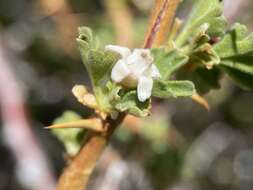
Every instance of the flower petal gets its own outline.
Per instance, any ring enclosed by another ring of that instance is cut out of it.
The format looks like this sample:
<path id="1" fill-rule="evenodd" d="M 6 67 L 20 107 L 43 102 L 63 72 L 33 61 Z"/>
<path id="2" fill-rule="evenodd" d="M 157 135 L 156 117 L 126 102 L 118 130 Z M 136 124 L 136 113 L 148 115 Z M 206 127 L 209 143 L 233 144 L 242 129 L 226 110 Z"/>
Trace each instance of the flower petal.
<path id="1" fill-rule="evenodd" d="M 127 66 L 125 62 L 122 59 L 118 61 L 113 68 L 111 73 L 111 77 L 114 82 L 118 83 L 120 82 L 126 77 L 130 74 L 130 71 Z"/>
<path id="2" fill-rule="evenodd" d="M 145 57 L 142 56 L 143 51 L 139 49 L 135 49 L 133 53 L 127 58 L 127 65 L 128 67 L 131 71 L 132 75 L 137 78 L 141 75 L 143 74 L 143 73 L 149 66 L 150 65 L 145 58 Z"/>
<path id="3" fill-rule="evenodd" d="M 155 66 L 157 65 L 152 64 L 151 69 L 151 74 L 152 78 L 161 78 L 161 75 L 157 67 Z"/>
<path id="4" fill-rule="evenodd" d="M 106 45 L 105 48 L 105 50 L 112 51 L 118 53 L 122 56 L 122 59 L 126 59 L 131 53 L 130 49 L 129 48 L 115 45 Z"/>
<path id="5" fill-rule="evenodd" d="M 153 57 L 151 53 L 150 49 L 134 49 L 133 54 L 134 54 L 138 55 L 144 59 L 145 59 L 145 61 L 149 64 L 153 63 Z"/>
<path id="6" fill-rule="evenodd" d="M 143 74 L 144 75 L 147 77 L 152 78 L 161 78 L 161 75 L 157 67 L 153 64 L 151 65 L 147 68 Z"/>
<path id="7" fill-rule="evenodd" d="M 140 77 L 139 77 L 137 89 L 137 93 L 139 101 L 143 102 L 147 100 L 149 98 L 150 98 L 152 90 L 153 85 L 153 81 L 152 78 L 146 77 L 147 76 L 142 76 Z"/>

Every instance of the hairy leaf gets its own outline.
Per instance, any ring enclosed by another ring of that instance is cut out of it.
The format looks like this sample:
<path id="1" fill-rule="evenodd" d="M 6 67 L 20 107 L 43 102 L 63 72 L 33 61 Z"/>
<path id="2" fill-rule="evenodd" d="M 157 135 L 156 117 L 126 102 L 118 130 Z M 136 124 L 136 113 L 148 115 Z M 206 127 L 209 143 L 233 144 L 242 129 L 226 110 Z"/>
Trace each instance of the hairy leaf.
<path id="1" fill-rule="evenodd" d="M 222 59 L 232 59 L 236 56 L 247 54 L 253 52 L 253 34 L 252 32 L 249 36 L 247 33 L 248 33 L 247 27 L 238 23 L 236 23 L 232 28 L 232 30 L 227 33 L 220 42 L 215 45 L 214 48 L 214 49 L 220 57 Z"/>
<path id="2" fill-rule="evenodd" d="M 222 1 L 218 0 L 193 0 L 193 7 L 186 24 L 176 40 L 176 43 L 178 47 L 180 47 L 186 43 L 194 35 L 203 24 L 207 24 L 208 26 L 207 34 L 211 36 L 212 37 L 222 36 L 224 34 L 227 23 L 225 17 L 222 16 L 223 9 L 223 5 Z"/>
<path id="3" fill-rule="evenodd" d="M 224 71 L 240 86 L 245 89 L 253 89 L 253 82 L 252 84 L 253 78 L 253 32 L 249 35 L 247 34 L 248 32 L 247 28 L 243 25 L 239 24 L 235 24 L 231 31 L 228 32 L 221 41 L 214 46 L 214 50 L 221 57 L 220 68 Z"/>
<path id="4" fill-rule="evenodd" d="M 222 76 L 222 72 L 217 68 L 215 67 L 210 70 L 207 69 L 203 67 L 198 67 L 194 69 L 195 70 L 189 72 L 187 69 L 189 68 L 184 68 L 178 73 L 177 74 L 177 78 L 181 80 L 188 80 L 192 81 L 195 85 L 196 89 L 199 94 L 204 94 L 208 92 L 212 89 L 219 89 L 220 87 L 220 86 L 219 82 Z"/>
<path id="5" fill-rule="evenodd" d="M 85 27 L 80 27 L 79 30 L 79 36 L 77 40 L 82 58 L 83 61 L 88 71 L 94 87 L 96 87 L 100 85 L 105 85 L 108 80 L 109 82 L 109 73 L 115 63 L 119 58 L 120 57 L 116 54 L 112 52 L 101 50 L 98 47 L 98 39 L 93 36 L 92 32 L 89 28 Z"/>
<path id="6" fill-rule="evenodd" d="M 154 97 L 163 98 L 167 98 L 174 97 L 172 98 L 181 97 L 185 97 L 192 96 L 195 92 L 195 87 L 193 83 L 189 81 L 166 81 L 156 80 L 153 87 L 152 94 Z"/>
<path id="7" fill-rule="evenodd" d="M 97 102 L 99 106 L 102 110 L 106 112 L 110 112 L 111 107 L 110 102 L 108 96 L 108 90 L 106 85 L 110 80 L 110 73 L 113 66 L 119 58 L 119 55 L 110 51 L 106 51 L 103 49 L 99 49 L 98 44 L 98 39 L 93 36 L 92 32 L 89 28 L 85 27 L 79 27 L 79 35 L 77 39 L 79 49 L 81 54 L 82 60 L 85 65 L 90 77 Z"/>
<path id="8" fill-rule="evenodd" d="M 115 104 L 115 107 L 117 111 L 121 112 L 125 112 L 129 114 L 131 114 L 138 117 L 144 117 L 150 114 L 151 103 L 150 100 L 148 100 L 144 102 L 140 102 L 137 97 L 137 93 L 136 90 L 135 90 L 124 93 Z"/>
<path id="9" fill-rule="evenodd" d="M 169 52 L 168 52 L 163 48 L 155 48 L 157 49 L 152 49 L 152 53 L 154 57 L 154 62 L 158 69 L 161 75 L 163 80 L 169 79 L 174 72 L 182 66 L 188 61 L 188 57 L 184 55 L 177 50 L 173 50 Z"/>
<path id="10" fill-rule="evenodd" d="M 95 51 L 91 50 L 88 55 L 88 61 L 87 66 L 89 67 L 91 78 L 95 87 L 104 87 L 109 80 L 110 80 L 110 76 L 112 68 L 118 59 L 118 56 L 108 51 Z"/>
<path id="11" fill-rule="evenodd" d="M 221 66 L 221 69 L 225 72 L 233 79 L 235 83 L 243 89 L 246 90 L 253 90 L 253 76 L 248 74 L 246 74 L 238 70 L 227 67 Z"/>
<path id="12" fill-rule="evenodd" d="M 79 34 L 77 40 L 76 38 L 78 45 L 79 49 L 84 63 L 85 65 L 87 62 L 88 56 L 88 52 L 91 50 L 98 50 L 99 44 L 98 38 L 94 37 L 91 29 L 87 27 L 83 26 L 84 27 L 79 27 L 78 30 Z"/>

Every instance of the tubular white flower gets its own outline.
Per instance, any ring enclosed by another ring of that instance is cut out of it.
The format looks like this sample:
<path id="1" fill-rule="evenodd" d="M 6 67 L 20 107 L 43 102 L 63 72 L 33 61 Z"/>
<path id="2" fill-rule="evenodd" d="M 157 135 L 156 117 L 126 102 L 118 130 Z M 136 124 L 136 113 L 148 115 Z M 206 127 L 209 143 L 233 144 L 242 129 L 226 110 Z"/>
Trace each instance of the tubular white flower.
<path id="1" fill-rule="evenodd" d="M 153 64 L 151 66 L 151 76 L 154 78 L 161 78 L 161 75 L 157 67 Z"/>
<path id="2" fill-rule="evenodd" d="M 145 76 L 140 76 L 138 82 L 137 91 L 138 99 L 142 102 L 143 102 L 149 98 L 151 96 L 153 84 L 153 79 L 151 78 L 149 78 Z"/>
<path id="3" fill-rule="evenodd" d="M 124 59 L 120 59 L 115 65 L 112 70 L 111 75 L 112 80 L 117 83 L 121 82 L 122 80 L 130 74 L 131 74 L 131 72 L 123 60 Z"/>
<path id="4" fill-rule="evenodd" d="M 120 54 L 122 57 L 122 59 L 126 59 L 131 53 L 130 49 L 126 47 L 124 47 L 113 45 L 107 45 L 106 47 L 105 45 L 105 50 L 112 51 L 113 51 Z"/>
<path id="5" fill-rule="evenodd" d="M 146 55 L 148 54 L 147 50 L 144 49 L 143 51 L 140 49 L 135 49 L 131 55 L 127 57 L 127 65 L 130 70 L 131 70 L 131 74 L 137 79 L 144 73 L 144 71 L 153 63 L 148 59 L 145 58 L 150 56 Z"/>
<path id="6" fill-rule="evenodd" d="M 112 51 L 119 53 L 123 58 L 119 59 L 113 68 L 111 73 L 111 77 L 114 82 L 119 83 L 127 87 L 137 87 L 137 94 L 139 101 L 143 102 L 150 98 L 152 92 L 153 84 L 153 79 L 162 77 L 161 76 L 159 71 L 153 63 L 153 58 L 151 54 L 149 49 L 135 49 L 132 53 L 128 48 L 119 46 L 112 45 L 108 45 L 104 48 L 107 50 Z"/>

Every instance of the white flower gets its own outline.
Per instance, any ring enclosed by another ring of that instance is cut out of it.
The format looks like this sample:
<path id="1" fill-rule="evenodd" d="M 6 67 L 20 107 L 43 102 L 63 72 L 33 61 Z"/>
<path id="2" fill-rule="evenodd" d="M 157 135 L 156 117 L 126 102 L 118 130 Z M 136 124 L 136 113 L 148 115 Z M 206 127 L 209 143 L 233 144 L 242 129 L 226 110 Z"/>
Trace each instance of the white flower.
<path id="1" fill-rule="evenodd" d="M 135 49 L 132 53 L 128 48 L 119 46 L 112 45 L 108 45 L 104 48 L 107 50 L 116 52 L 121 55 L 121 59 L 119 59 L 113 68 L 111 73 L 111 77 L 114 82 L 119 83 L 124 86 L 130 88 L 137 87 L 137 93 L 139 101 L 143 102 L 148 99 L 151 95 L 153 84 L 153 78 L 160 78 L 161 76 L 157 68 L 153 63 L 153 58 L 151 54 L 149 49 Z"/>

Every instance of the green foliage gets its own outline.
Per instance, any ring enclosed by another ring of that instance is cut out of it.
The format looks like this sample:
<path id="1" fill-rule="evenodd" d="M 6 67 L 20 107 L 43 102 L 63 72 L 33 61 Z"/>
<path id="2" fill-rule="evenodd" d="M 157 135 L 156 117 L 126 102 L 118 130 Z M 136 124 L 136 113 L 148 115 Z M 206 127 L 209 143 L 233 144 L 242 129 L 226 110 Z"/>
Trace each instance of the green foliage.
<path id="1" fill-rule="evenodd" d="M 98 51 L 91 50 L 89 53 L 88 58 L 88 66 L 90 69 L 91 74 L 95 87 L 97 87 L 101 85 L 105 86 L 106 84 L 110 79 L 110 74 L 113 66 L 116 61 L 116 56 L 110 52 Z"/>
<path id="2" fill-rule="evenodd" d="M 252 90 L 253 88 L 253 33 L 247 35 L 248 32 L 246 26 L 237 23 L 233 26 L 232 30 L 227 33 L 221 41 L 214 46 L 214 49 L 221 58 L 220 67 L 223 71 L 227 73 L 238 85 L 245 89 Z"/>
<path id="3" fill-rule="evenodd" d="M 221 60 L 217 52 L 213 48 L 212 42 L 212 38 L 220 37 L 224 35 L 227 26 L 226 19 L 222 16 L 223 8 L 223 3 L 218 0 L 193 0 L 193 7 L 189 17 L 183 29 L 175 41 L 177 46 L 180 47 L 182 52 L 189 57 L 189 59 L 185 67 L 176 74 L 179 79 L 185 79 L 193 81 L 195 85 L 197 90 L 199 94 L 205 93 L 214 88 L 219 88 L 219 81 L 221 77 L 221 73 L 215 66 L 219 65 Z"/>
<path id="4" fill-rule="evenodd" d="M 137 97 L 137 93 L 136 90 L 132 90 L 123 94 L 116 102 L 115 105 L 116 110 L 122 112 L 126 112 L 135 116 L 142 117 L 148 116 L 150 114 L 150 110 L 151 106 L 150 100 L 148 100 L 144 102 L 140 102 Z"/>
<path id="5" fill-rule="evenodd" d="M 248 31 L 246 26 L 242 25 L 243 24 L 236 23 L 228 33 L 224 36 L 222 40 L 214 46 L 214 49 L 222 59 L 232 59 L 232 58 L 240 55 L 244 55 L 248 53 L 252 53 L 253 49 L 253 34 L 252 32 L 249 36 L 248 33 Z"/>
<path id="6" fill-rule="evenodd" d="M 215 51 L 213 51 L 212 46 L 210 44 L 206 43 L 202 45 L 193 50 L 191 56 L 190 54 L 190 58 L 189 63 L 193 63 L 203 65 L 208 69 L 212 69 L 214 65 L 218 65 L 220 62 L 219 56 L 217 55 Z"/>
<path id="7" fill-rule="evenodd" d="M 77 39 L 78 44 L 82 59 L 82 60 L 85 65 L 90 77 L 97 102 L 102 111 L 109 112 L 112 110 L 108 97 L 108 90 L 106 87 L 107 82 L 110 81 L 110 72 L 113 66 L 116 62 L 119 57 L 117 54 L 99 49 L 98 43 L 99 45 L 99 43 L 97 38 L 93 36 L 91 29 L 87 27 L 80 27 L 79 30 L 79 35 Z"/>
<path id="8" fill-rule="evenodd" d="M 253 50 L 253 35 L 247 36 L 247 28 L 237 23 L 230 32 L 226 33 L 226 28 L 227 24 L 226 19 L 222 16 L 223 8 L 223 3 L 219 0 L 194 0 L 192 11 L 183 29 L 174 42 L 170 41 L 169 44 L 173 44 L 171 48 L 166 47 L 156 48 L 151 50 L 156 65 L 161 75 L 160 79 L 154 81 L 152 92 L 152 96 L 160 98 L 167 98 L 188 97 L 196 93 L 195 85 L 198 93 L 205 93 L 211 89 L 220 87 L 219 82 L 223 71 L 227 74 L 245 89 L 253 89 L 253 66 L 251 62 Z M 100 109 L 108 113 L 119 112 L 123 112 L 137 116 L 142 117 L 149 115 L 152 101 L 140 102 L 137 97 L 137 89 L 127 89 L 119 84 L 112 83 L 110 76 L 113 66 L 120 58 L 119 54 L 105 50 L 99 47 L 99 43 L 97 38 L 93 36 L 92 31 L 86 27 L 81 27 L 79 30 L 79 36 L 77 40 L 83 61 L 89 73 L 96 99 Z M 212 40 L 220 38 L 223 39 L 217 43 Z M 176 77 L 180 80 L 171 80 Z"/>
<path id="9" fill-rule="evenodd" d="M 116 84 L 111 81 L 109 81 L 106 86 L 107 87 L 108 97 L 111 105 L 115 110 L 116 111 L 121 112 L 125 112 L 129 114 L 131 114 L 138 117 L 144 117 L 150 114 L 151 102 L 152 101 L 140 102 L 138 99 L 136 90 L 124 91 L 124 89 L 120 86 Z"/>
<path id="10" fill-rule="evenodd" d="M 178 79 L 184 79 L 191 80 L 195 85 L 198 93 L 202 94 L 206 93 L 211 89 L 216 89 L 220 87 L 219 82 L 222 75 L 220 70 L 214 67 L 220 64 L 220 58 L 216 51 L 215 51 L 210 43 L 211 37 L 207 33 L 207 27 L 200 27 L 194 37 L 190 40 L 188 45 L 184 49 L 183 47 L 183 52 L 189 56 L 189 59 L 185 68 L 181 69 L 177 74 Z"/>
<path id="11" fill-rule="evenodd" d="M 63 143 L 67 153 L 70 155 L 75 155 L 78 151 L 80 147 L 80 143 L 83 135 L 84 135 L 84 130 L 79 128 L 71 128 L 67 129 L 51 129 L 53 134 Z M 80 120 L 82 117 L 76 113 L 72 111 L 65 111 L 62 115 L 54 120 L 53 124 L 58 124 L 70 122 L 78 120 Z"/>
<path id="12" fill-rule="evenodd" d="M 189 59 L 188 56 L 187 56 L 178 50 L 174 49 L 175 50 L 167 51 L 166 49 L 162 48 L 156 48 L 151 50 L 154 57 L 154 62 L 158 69 L 161 75 L 162 76 L 160 80 L 158 80 L 154 81 L 154 85 L 153 87 L 152 94 L 154 97 L 163 98 L 172 98 L 192 96 L 195 92 L 195 88 L 193 83 L 189 81 L 169 81 L 169 80 L 174 73 L 179 69 L 186 64 Z"/>
<path id="13" fill-rule="evenodd" d="M 154 97 L 163 98 L 169 98 L 173 97 L 174 98 L 179 97 L 183 97 L 192 96 L 195 92 L 195 88 L 193 83 L 189 81 L 168 81 L 156 80 L 154 83 L 154 88 L 153 86 L 152 94 Z"/>
<path id="14" fill-rule="evenodd" d="M 216 52 L 212 49 L 212 45 L 209 42 L 211 38 L 210 37 L 207 33 L 208 28 L 204 26 L 205 27 L 200 27 L 199 31 L 198 32 L 190 41 L 190 43 L 188 47 L 187 48 L 187 52 L 185 53 L 189 55 L 189 62 L 187 63 L 194 64 L 199 64 L 200 66 L 204 66 L 208 69 L 212 69 L 214 65 L 218 65 L 220 63 L 220 59 Z"/>
<path id="15" fill-rule="evenodd" d="M 177 78 L 180 79 L 184 80 L 185 79 L 192 81 L 195 85 L 197 92 L 201 94 L 204 94 L 210 91 L 210 89 L 216 89 L 220 88 L 220 80 L 222 76 L 222 73 L 218 68 L 214 67 L 213 69 L 209 70 L 203 67 L 198 67 L 194 69 L 193 70 L 193 71 L 188 72 L 188 68 L 184 68 L 179 72 L 177 74 Z"/>
<path id="16" fill-rule="evenodd" d="M 176 40 L 176 46 L 181 47 L 181 51 L 186 54 L 189 58 L 186 69 L 182 69 L 180 73 L 178 74 L 179 78 L 191 80 L 194 82 L 199 93 L 207 93 L 210 89 L 219 87 L 219 81 L 223 72 L 229 75 L 238 85 L 244 89 L 251 90 L 253 89 L 253 66 L 252 62 L 253 48 L 253 34 L 247 35 L 248 32 L 246 26 L 236 23 L 230 31 L 226 32 L 226 21 L 222 14 L 223 8 L 222 1 L 216 0 L 195 0 L 194 2 L 192 11 L 182 31 L 178 36 Z M 218 42 L 213 41 L 214 37 L 217 40 L 222 39 Z"/>
<path id="17" fill-rule="evenodd" d="M 208 26 L 207 34 L 212 37 L 222 36 L 224 34 L 227 24 L 226 20 L 222 15 L 223 9 L 223 5 L 222 1 L 218 0 L 193 0 L 193 7 L 188 19 L 182 31 L 179 35 L 176 41 L 177 46 L 180 47 L 188 42 L 193 36 L 193 35 L 197 33 L 199 29 L 203 24 L 207 24 Z"/>
<path id="18" fill-rule="evenodd" d="M 252 75 L 247 74 L 238 70 L 232 68 L 221 66 L 219 67 L 230 76 L 234 81 L 237 84 L 243 89 L 248 90 L 252 90 L 253 88 L 253 79 Z"/>
<path id="19" fill-rule="evenodd" d="M 154 62 L 158 69 L 162 77 L 162 80 L 165 80 L 170 78 L 172 74 L 176 71 L 181 67 L 187 63 L 188 59 L 188 57 L 180 52 L 180 51 L 175 49 L 171 51 L 167 52 L 164 48 L 155 48 L 151 50 L 154 57 Z"/>

